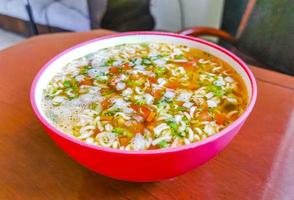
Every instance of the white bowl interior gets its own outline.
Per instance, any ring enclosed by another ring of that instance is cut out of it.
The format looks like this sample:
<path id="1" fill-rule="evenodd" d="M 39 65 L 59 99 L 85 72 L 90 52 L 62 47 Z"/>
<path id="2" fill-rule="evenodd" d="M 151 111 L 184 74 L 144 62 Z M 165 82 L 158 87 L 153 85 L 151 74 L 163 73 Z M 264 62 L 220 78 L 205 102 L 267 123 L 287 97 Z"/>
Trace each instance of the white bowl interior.
<path id="1" fill-rule="evenodd" d="M 38 81 L 36 85 L 36 88 L 34 96 L 37 107 L 41 114 L 43 118 L 47 119 L 43 112 L 41 108 L 42 93 L 43 89 L 45 89 L 49 82 L 56 73 L 61 71 L 61 70 L 65 65 L 74 60 L 101 49 L 117 45 L 129 43 L 156 42 L 168 43 L 175 44 L 181 44 L 198 49 L 202 50 L 211 54 L 221 59 L 229 64 L 240 74 L 244 81 L 247 89 L 249 100 L 252 95 L 251 83 L 249 78 L 247 74 L 240 64 L 228 55 L 223 52 L 205 44 L 196 41 L 192 41 L 188 39 L 178 37 L 163 35 L 124 35 L 126 36 L 115 37 L 96 41 L 82 45 L 67 52 L 53 61 L 43 72 L 40 76 Z"/>

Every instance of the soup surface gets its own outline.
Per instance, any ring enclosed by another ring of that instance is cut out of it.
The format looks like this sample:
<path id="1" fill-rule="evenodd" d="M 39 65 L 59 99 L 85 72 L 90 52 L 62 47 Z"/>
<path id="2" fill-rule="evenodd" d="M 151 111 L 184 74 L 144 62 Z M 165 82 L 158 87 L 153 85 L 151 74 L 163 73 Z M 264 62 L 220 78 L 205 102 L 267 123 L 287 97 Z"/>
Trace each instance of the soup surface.
<path id="1" fill-rule="evenodd" d="M 56 128 L 86 143 L 99 146 L 128 150 L 143 150 L 176 147 L 202 140 L 217 133 L 229 125 L 241 115 L 247 105 L 247 91 L 239 74 L 225 62 L 203 51 L 181 45 L 161 43 L 138 43 L 136 44 L 125 44 L 103 49 L 73 61 L 64 66 L 60 72 L 54 76 L 43 92 L 42 108 L 46 116 Z"/>

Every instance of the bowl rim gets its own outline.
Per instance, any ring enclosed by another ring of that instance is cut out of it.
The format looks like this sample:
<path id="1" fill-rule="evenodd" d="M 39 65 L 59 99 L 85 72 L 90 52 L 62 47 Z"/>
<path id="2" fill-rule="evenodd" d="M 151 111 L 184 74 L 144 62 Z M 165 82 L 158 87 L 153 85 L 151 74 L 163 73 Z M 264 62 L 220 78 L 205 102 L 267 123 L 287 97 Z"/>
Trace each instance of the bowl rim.
<path id="1" fill-rule="evenodd" d="M 37 117 L 45 127 L 49 129 L 56 134 L 65 139 L 82 146 L 92 149 L 105 152 L 112 153 L 123 154 L 146 155 L 162 154 L 171 153 L 182 151 L 198 147 L 214 141 L 236 128 L 243 123 L 251 112 L 255 104 L 257 96 L 257 87 L 255 78 L 253 74 L 246 64 L 239 57 L 222 47 L 211 42 L 201 39 L 194 37 L 187 36 L 174 33 L 151 31 L 137 31 L 133 32 L 116 33 L 104 36 L 85 41 L 77 44 L 71 47 L 66 49 L 59 53 L 51 59 L 39 70 L 34 79 L 31 86 L 30 95 L 30 99 L 33 110 Z M 204 44 L 209 46 L 225 54 L 238 63 L 245 72 L 250 81 L 251 91 L 252 94 L 246 109 L 239 118 L 227 127 L 215 134 L 201 141 L 194 142 L 190 144 L 177 147 L 163 149 L 131 151 L 110 148 L 97 146 L 85 143 L 60 131 L 48 122 L 42 115 L 37 106 L 35 97 L 36 87 L 38 83 L 40 78 L 45 70 L 56 60 L 71 51 L 85 45 L 95 42 L 107 39 L 129 36 L 133 36 L 134 35 L 141 35 L 166 36 L 190 40 L 192 42 L 196 42 Z"/>

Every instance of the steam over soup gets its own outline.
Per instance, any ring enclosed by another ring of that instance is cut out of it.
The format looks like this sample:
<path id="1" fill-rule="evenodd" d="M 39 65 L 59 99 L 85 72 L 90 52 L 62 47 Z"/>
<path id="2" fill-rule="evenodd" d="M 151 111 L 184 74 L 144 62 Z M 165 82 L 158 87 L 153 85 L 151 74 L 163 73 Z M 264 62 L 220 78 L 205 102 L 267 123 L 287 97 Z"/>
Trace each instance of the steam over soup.
<path id="1" fill-rule="evenodd" d="M 241 78 L 233 68 L 221 60 L 203 51 L 185 46 L 162 43 L 139 43 L 137 44 L 126 44 L 103 49 L 73 61 L 65 66 L 60 73 L 56 74 L 49 83 L 43 93 L 42 108 L 46 116 L 56 128 L 86 143 L 99 146 L 128 150 L 144 150 L 175 147 L 200 141 L 217 133 L 229 125 L 241 115 L 247 105 L 247 91 Z"/>

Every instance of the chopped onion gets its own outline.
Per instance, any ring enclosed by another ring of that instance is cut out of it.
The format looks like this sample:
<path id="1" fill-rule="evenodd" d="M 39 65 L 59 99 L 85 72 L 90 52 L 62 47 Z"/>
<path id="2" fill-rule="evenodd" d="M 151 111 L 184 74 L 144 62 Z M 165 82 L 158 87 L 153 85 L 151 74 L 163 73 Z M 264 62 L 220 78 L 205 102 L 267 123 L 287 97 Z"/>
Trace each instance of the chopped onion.
<path id="1" fill-rule="evenodd" d="M 123 90 L 125 88 L 126 84 L 122 82 L 118 82 L 120 83 L 117 83 L 116 88 L 118 90 Z"/>

